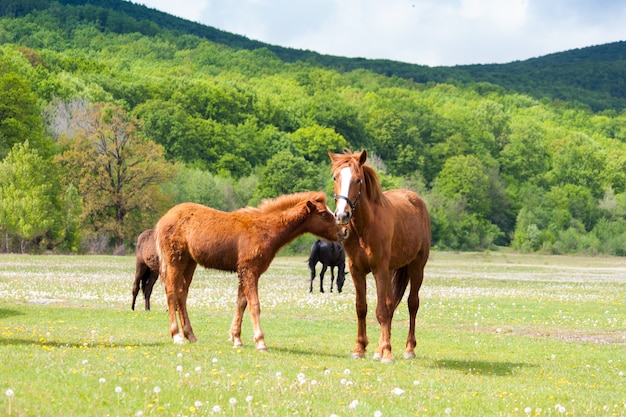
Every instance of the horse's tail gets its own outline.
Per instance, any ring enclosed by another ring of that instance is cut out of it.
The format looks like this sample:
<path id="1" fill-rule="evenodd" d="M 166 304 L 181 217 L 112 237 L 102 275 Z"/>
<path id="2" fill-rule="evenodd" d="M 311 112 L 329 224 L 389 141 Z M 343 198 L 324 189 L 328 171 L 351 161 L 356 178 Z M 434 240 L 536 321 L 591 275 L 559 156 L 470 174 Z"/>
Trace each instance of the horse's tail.
<path id="1" fill-rule="evenodd" d="M 162 239 L 160 229 L 157 223 L 157 227 L 155 229 L 154 235 L 156 252 L 159 260 L 159 275 L 158 279 L 162 281 L 164 280 L 166 271 L 166 265 L 165 258 L 161 249 Z"/>
<path id="2" fill-rule="evenodd" d="M 320 246 L 320 242 L 318 239 L 312 246 L 309 258 L 308 263 L 310 269 L 314 269 L 316 264 L 317 263 L 319 259 Z"/>
<path id="3" fill-rule="evenodd" d="M 401 301 L 404 294 L 408 285 L 409 280 L 408 269 L 408 264 L 402 267 L 395 270 L 392 277 L 392 288 L 394 304 L 394 311 Z"/>

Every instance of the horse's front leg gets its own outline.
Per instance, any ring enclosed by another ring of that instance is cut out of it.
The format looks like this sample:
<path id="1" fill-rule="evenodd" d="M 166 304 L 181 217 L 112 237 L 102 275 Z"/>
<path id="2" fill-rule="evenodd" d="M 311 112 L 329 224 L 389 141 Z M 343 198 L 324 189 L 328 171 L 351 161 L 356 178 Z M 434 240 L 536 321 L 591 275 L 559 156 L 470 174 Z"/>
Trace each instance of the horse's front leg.
<path id="1" fill-rule="evenodd" d="M 393 362 L 393 357 L 391 351 L 391 345 L 390 341 L 391 335 L 391 325 L 393 314 L 393 301 L 391 298 L 391 273 L 386 269 L 382 269 L 374 272 L 377 290 L 377 302 L 376 313 L 378 321 L 381 327 L 381 333 L 377 349 L 373 359 L 380 360 L 384 363 L 389 363 Z"/>
<path id="2" fill-rule="evenodd" d="M 247 306 L 247 300 L 244 292 L 244 288 L 241 279 L 240 280 L 238 289 L 237 306 L 230 330 L 230 338 L 229 340 L 233 342 L 233 347 L 236 348 L 241 347 L 243 344 L 241 340 L 241 331 L 243 315 L 245 310 Z"/>
<path id="3" fill-rule="evenodd" d="M 268 350 L 264 339 L 264 334 L 261 327 L 260 316 L 261 311 L 259 298 L 258 297 L 258 284 L 260 273 L 249 272 L 244 278 L 244 290 L 250 309 L 254 334 L 254 339 L 257 350 L 264 352 Z"/>
<path id="4" fill-rule="evenodd" d="M 334 267 L 332 266 L 330 266 L 331 280 L 330 292 L 332 293 L 333 291 L 333 287 L 335 279 L 334 271 L 333 273 Z"/>
<path id="5" fill-rule="evenodd" d="M 351 268 L 351 273 L 355 287 L 356 299 L 355 303 L 358 325 L 356 345 L 352 353 L 352 358 L 364 358 L 366 353 L 366 348 L 369 342 L 368 341 L 366 329 L 366 320 L 368 305 L 367 307 L 366 288 L 366 275 L 353 271 Z"/>

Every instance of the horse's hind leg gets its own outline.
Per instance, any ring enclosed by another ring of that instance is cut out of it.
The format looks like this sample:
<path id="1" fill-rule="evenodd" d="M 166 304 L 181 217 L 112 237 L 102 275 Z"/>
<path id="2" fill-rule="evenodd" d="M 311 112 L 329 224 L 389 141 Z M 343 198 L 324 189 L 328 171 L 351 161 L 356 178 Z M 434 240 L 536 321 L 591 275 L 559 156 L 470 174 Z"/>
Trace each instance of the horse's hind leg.
<path id="1" fill-rule="evenodd" d="M 408 298 L 408 307 L 410 319 L 409 324 L 409 328 L 404 355 L 405 360 L 415 358 L 416 336 L 415 338 L 416 322 L 416 315 L 418 311 L 420 303 L 419 296 L 419 292 L 423 279 L 424 265 L 420 264 L 413 266 L 409 269 L 410 285 L 410 290 Z"/>
<path id="2" fill-rule="evenodd" d="M 191 342 L 196 342 L 197 338 L 193 332 L 189 318 L 186 303 L 189 289 L 197 264 L 196 262 L 191 261 L 187 266 L 183 275 L 184 279 L 182 290 L 178 296 L 179 312 L 179 316 L 183 330 L 183 335 Z"/>
<path id="3" fill-rule="evenodd" d="M 333 290 L 333 285 L 335 280 L 335 276 L 333 271 L 334 267 L 332 266 L 330 266 L 331 280 L 330 291 L 332 294 Z"/>
<path id="4" fill-rule="evenodd" d="M 323 285 L 323 281 L 325 273 L 327 269 L 327 265 L 325 264 L 323 264 L 322 269 L 320 275 L 320 293 L 324 293 Z"/>
<path id="5" fill-rule="evenodd" d="M 310 288 L 309 292 L 312 293 L 313 288 L 313 284 L 315 277 L 316 273 L 314 265 L 313 267 L 309 268 L 311 269 L 310 282 Z"/>
<path id="6" fill-rule="evenodd" d="M 131 309 L 134 310 L 135 308 L 136 299 L 142 285 L 143 278 L 148 268 L 146 264 L 142 262 L 137 262 L 136 267 L 136 272 L 132 290 L 132 302 Z M 144 285 L 145 287 L 145 282 Z"/>
<path id="7" fill-rule="evenodd" d="M 153 288 L 159 276 L 158 272 L 151 271 L 146 281 L 145 281 L 143 289 L 145 301 L 145 310 L 148 311 L 150 310 L 150 299 Z"/>
<path id="8" fill-rule="evenodd" d="M 170 324 L 170 334 L 175 344 L 182 344 L 184 339 L 180 332 L 177 320 L 176 313 L 178 312 L 183 330 L 183 334 L 189 341 L 194 342 L 197 340 L 191 328 L 186 307 L 186 302 L 188 290 L 193 272 L 196 266 L 195 262 L 190 262 L 186 266 L 169 264 L 165 267 L 166 273 L 164 277 Z M 191 276 L 187 279 L 186 274 L 191 272 Z"/>

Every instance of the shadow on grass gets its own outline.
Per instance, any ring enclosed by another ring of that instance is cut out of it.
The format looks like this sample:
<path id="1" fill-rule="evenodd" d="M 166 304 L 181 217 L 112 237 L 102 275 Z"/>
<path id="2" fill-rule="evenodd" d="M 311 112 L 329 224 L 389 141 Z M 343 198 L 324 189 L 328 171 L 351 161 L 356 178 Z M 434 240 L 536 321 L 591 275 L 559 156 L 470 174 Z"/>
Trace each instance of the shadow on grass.
<path id="1" fill-rule="evenodd" d="M 87 347 L 91 349 L 104 349 L 108 348 L 123 349 L 130 345 L 142 347 L 161 347 L 167 344 L 171 344 L 171 342 L 129 343 L 82 343 L 70 342 L 46 341 L 43 343 L 38 340 L 14 338 L 7 338 L 7 339 L 0 337 L 0 346 L 32 346 L 43 347 L 66 348 L 83 348 Z"/>
<path id="2" fill-rule="evenodd" d="M 273 352 L 282 352 L 295 355 L 304 356 L 328 357 L 337 358 L 343 358 L 348 357 L 348 352 L 340 349 L 336 352 L 330 352 L 317 349 L 314 347 L 307 349 L 300 347 L 288 347 L 270 346 L 268 350 L 270 350 Z"/>
<path id="3" fill-rule="evenodd" d="M 517 368 L 518 369 L 538 366 L 533 364 L 518 362 L 508 362 L 465 360 L 441 359 L 433 362 L 430 366 L 437 369 L 445 369 L 461 371 L 468 373 L 480 375 L 511 376 Z"/>
<path id="4" fill-rule="evenodd" d="M 0 308 L 0 319 L 9 317 L 14 316 L 24 315 L 24 313 L 20 311 L 17 310 Z"/>

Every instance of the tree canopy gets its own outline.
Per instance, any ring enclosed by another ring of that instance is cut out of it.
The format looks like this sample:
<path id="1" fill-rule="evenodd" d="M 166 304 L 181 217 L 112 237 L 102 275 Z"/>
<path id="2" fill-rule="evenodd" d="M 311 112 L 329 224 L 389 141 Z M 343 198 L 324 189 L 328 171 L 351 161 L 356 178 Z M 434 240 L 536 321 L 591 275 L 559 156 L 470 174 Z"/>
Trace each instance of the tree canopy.
<path id="1" fill-rule="evenodd" d="M 194 200 L 226 211 L 286 193 L 312 189 L 332 191 L 326 150 L 367 149 L 385 188 L 404 187 L 416 190 L 425 198 L 433 220 L 433 245 L 438 249 L 476 250 L 507 246 L 526 251 L 626 255 L 626 113 L 618 106 L 591 106 L 584 94 L 545 99 L 514 85 L 541 81 L 541 76 L 511 68 L 508 85 L 495 77 L 484 81 L 469 68 L 432 69 L 431 76 L 405 76 L 401 63 L 352 61 L 305 54 L 299 60 L 286 49 L 276 49 L 164 15 L 133 4 L 116 0 L 64 1 L 33 0 L 3 2 L 0 21 L 0 193 L 6 207 L 0 209 L 1 251 L 40 250 L 100 251 L 133 246 L 136 234 L 153 224 L 172 204 Z M 584 50 L 578 52 L 589 58 L 580 65 L 603 69 L 601 63 L 619 56 L 619 48 L 604 48 L 604 59 Z M 28 183 L 16 172 L 30 172 Z"/>

